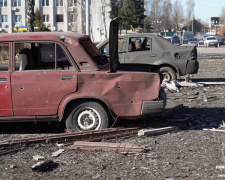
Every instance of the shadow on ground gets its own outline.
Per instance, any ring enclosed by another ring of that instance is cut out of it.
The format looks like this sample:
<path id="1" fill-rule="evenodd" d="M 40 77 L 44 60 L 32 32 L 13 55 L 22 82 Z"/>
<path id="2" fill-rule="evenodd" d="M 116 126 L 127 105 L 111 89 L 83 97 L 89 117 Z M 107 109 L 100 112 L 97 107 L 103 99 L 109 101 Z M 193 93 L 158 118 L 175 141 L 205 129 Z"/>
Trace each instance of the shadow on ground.
<path id="1" fill-rule="evenodd" d="M 131 127 L 150 128 L 158 128 L 170 126 L 178 126 L 182 130 L 199 130 L 205 128 L 213 128 L 211 127 L 217 128 L 221 126 L 223 122 L 225 115 L 225 108 L 191 108 L 185 107 L 178 111 L 163 119 L 158 116 L 150 116 L 146 117 L 136 120 L 129 120 L 121 119 L 117 125 L 117 127 L 122 127 L 127 128 Z M 0 130 L 0 134 L 38 134 L 65 133 L 65 125 L 62 123 L 57 123 L 55 122 L 50 124 L 48 123 L 36 123 L 38 124 L 32 123 L 1 123 Z"/>

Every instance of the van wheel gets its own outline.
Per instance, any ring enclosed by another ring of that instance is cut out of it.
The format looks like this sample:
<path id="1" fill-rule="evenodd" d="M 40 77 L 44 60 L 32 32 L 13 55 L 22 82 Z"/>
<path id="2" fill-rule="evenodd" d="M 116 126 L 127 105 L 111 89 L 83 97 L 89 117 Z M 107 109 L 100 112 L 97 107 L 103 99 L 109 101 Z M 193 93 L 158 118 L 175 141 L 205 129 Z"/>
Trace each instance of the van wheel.
<path id="1" fill-rule="evenodd" d="M 104 107 L 100 104 L 96 102 L 83 102 L 75 104 L 70 110 L 69 110 L 67 119 L 66 120 L 66 126 L 69 132 L 70 130 L 71 132 L 78 131 L 85 131 L 102 129 L 107 128 L 109 127 L 109 123 L 110 117 L 108 114 L 108 113 Z"/>
<path id="2" fill-rule="evenodd" d="M 161 74 L 162 72 L 163 77 L 163 81 L 167 81 L 168 82 L 175 80 L 176 82 L 177 78 L 176 74 L 172 68 L 168 67 L 163 67 L 161 68 L 160 69 Z"/>

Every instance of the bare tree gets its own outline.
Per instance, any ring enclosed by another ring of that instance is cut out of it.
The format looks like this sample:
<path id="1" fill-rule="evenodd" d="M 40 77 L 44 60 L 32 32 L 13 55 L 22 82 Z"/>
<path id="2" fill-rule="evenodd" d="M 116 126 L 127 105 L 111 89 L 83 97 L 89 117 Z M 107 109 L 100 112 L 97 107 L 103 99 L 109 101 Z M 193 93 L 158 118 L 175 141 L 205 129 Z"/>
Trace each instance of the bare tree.
<path id="1" fill-rule="evenodd" d="M 172 28 L 172 18 L 171 14 L 172 10 L 172 5 L 171 0 L 164 0 L 162 6 L 162 14 L 161 21 L 163 30 L 169 30 L 169 32 Z"/>
<path id="2" fill-rule="evenodd" d="M 163 29 L 162 26 L 162 6 L 163 0 L 153 0 L 151 1 L 150 12 L 150 20 L 153 26 L 154 30 L 155 31 L 157 32 L 162 30 Z"/>
<path id="3" fill-rule="evenodd" d="M 224 25 L 225 25 L 225 6 L 224 6 L 221 11 L 220 16 L 220 23 Z"/>
<path id="4" fill-rule="evenodd" d="M 173 26 L 174 31 L 176 31 L 180 29 L 179 26 L 183 21 L 183 7 L 180 0 L 175 0 L 175 1 L 172 8 L 172 12 Z"/>
<path id="5" fill-rule="evenodd" d="M 27 15 L 27 26 L 28 32 L 34 32 L 34 0 L 28 0 L 26 1 Z"/>
<path id="6" fill-rule="evenodd" d="M 148 16 L 150 16 L 151 10 L 151 0 L 145 0 L 144 2 L 145 10 L 145 14 Z"/>
<path id="7" fill-rule="evenodd" d="M 192 20 L 193 22 L 194 16 L 194 10 L 195 4 L 194 0 L 188 0 L 186 1 L 187 9 L 187 14 L 186 23 L 188 30 L 190 30 L 191 24 Z"/>

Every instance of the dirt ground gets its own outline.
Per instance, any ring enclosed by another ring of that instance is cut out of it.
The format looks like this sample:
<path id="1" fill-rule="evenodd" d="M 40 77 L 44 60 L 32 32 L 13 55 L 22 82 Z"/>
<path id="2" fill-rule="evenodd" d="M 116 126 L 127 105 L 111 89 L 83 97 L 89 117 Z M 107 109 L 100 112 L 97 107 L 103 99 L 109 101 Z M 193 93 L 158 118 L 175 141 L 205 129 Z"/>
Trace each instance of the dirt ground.
<path id="1" fill-rule="evenodd" d="M 174 93 L 167 91 L 167 104 L 166 108 L 170 108 L 182 103 L 185 107 L 183 109 L 163 120 L 156 117 L 150 117 L 136 121 L 123 121 L 118 125 L 123 127 L 134 126 L 140 126 L 144 128 L 151 128 L 171 126 L 178 126 L 179 130 L 174 131 L 170 133 L 154 136 L 135 136 L 111 140 L 111 142 L 122 142 L 132 143 L 143 146 L 146 151 L 145 153 L 131 154 L 122 154 L 117 152 L 74 150 L 66 150 L 57 157 L 52 157 L 52 152 L 59 149 L 55 144 L 47 143 L 38 144 L 27 146 L 22 146 L 20 150 L 4 154 L 0 154 L 0 165 L 1 179 L 110 179 L 114 180 L 119 179 L 144 179 L 148 180 L 161 179 L 169 180 L 186 179 L 190 180 L 201 179 L 225 179 L 225 139 L 224 132 L 219 132 L 204 130 L 213 128 L 223 130 L 223 121 L 225 121 L 225 85 L 212 85 L 200 87 L 186 87 L 180 88 L 180 92 Z M 198 74 L 191 77 L 192 82 L 225 82 L 225 60 L 221 55 L 225 54 L 225 48 L 218 49 L 214 48 L 198 48 L 200 68 Z M 0 125 L 0 141 L 3 142 L 9 139 L 36 136 L 48 134 L 60 133 L 64 133 L 64 126 L 54 123 L 50 124 L 42 123 L 36 125 L 32 123 L 20 124 L 6 124 Z M 47 170 L 40 172 L 30 170 L 32 166 L 38 162 L 32 159 L 34 155 L 40 155 L 54 162 Z M 10 168 L 10 165 L 15 165 L 15 168 Z"/>

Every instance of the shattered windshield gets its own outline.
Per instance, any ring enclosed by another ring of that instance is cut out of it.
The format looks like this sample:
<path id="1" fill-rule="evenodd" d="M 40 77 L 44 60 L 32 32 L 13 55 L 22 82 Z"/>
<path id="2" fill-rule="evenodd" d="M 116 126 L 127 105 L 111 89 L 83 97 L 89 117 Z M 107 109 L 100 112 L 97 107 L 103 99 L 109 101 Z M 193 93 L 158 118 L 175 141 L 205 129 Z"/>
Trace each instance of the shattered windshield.
<path id="1" fill-rule="evenodd" d="M 83 38 L 85 39 L 81 39 L 80 42 L 81 45 L 87 53 L 96 64 L 97 65 L 99 69 L 104 69 L 109 68 L 109 64 L 107 56 L 106 56 L 98 49 L 96 47 L 89 38 Z"/>

